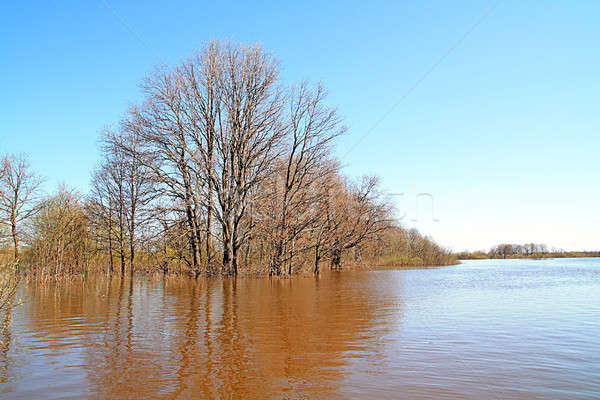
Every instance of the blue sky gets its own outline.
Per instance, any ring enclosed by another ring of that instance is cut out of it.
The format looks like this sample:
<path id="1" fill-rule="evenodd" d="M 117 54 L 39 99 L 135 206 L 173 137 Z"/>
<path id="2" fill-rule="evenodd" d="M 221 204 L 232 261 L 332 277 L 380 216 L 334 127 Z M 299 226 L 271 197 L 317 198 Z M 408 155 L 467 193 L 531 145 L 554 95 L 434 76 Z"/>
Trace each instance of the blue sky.
<path id="1" fill-rule="evenodd" d="M 498 242 L 542 242 L 565 249 L 600 249 L 600 157 L 600 51 L 600 2 L 503 1 L 388 115 L 389 111 L 434 63 L 466 33 L 496 1 L 359 2 L 256 2 L 232 3 L 172 1 L 119 2 L 99 0 L 87 2 L 73 1 L 5 2 L 0 13 L 0 73 L 3 91 L 0 97 L 0 152 L 28 152 L 35 170 L 48 178 L 47 191 L 64 182 L 86 194 L 90 173 L 98 159 L 97 140 L 99 129 L 116 121 L 127 106 L 140 100 L 139 81 L 159 62 L 175 64 L 212 38 L 261 43 L 280 58 L 284 80 L 291 83 L 304 79 L 323 82 L 350 129 L 336 149 L 349 175 L 378 174 L 386 191 L 405 194 L 396 198 L 406 225 L 414 225 L 443 244 L 457 250 L 486 248 Z M 416 196 L 424 192 L 433 195 L 436 221 L 432 221 L 428 198 Z"/>

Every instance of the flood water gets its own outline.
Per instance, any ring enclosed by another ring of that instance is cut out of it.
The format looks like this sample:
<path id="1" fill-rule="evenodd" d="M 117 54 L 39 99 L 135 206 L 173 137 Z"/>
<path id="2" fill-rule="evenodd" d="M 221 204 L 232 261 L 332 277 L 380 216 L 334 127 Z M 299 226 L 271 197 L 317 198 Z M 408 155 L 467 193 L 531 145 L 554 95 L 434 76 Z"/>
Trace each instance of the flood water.
<path id="1" fill-rule="evenodd" d="M 0 398 L 43 398 L 368 399 L 600 399 L 600 259 L 551 260 L 500 260 L 466 261 L 462 265 L 430 269 L 353 271 L 281 280 L 257 279 L 209 280 L 168 277 L 127 280 L 100 278 L 53 283 L 24 282 L 18 293 L 24 303 L 14 310 L 9 332 L 0 348 Z"/>

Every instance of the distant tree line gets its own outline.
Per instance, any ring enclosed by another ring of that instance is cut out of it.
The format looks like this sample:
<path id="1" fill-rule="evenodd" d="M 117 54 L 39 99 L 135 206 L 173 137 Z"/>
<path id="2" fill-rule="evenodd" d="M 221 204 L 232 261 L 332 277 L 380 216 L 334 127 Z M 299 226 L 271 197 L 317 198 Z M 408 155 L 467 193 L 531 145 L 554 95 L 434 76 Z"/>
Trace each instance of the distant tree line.
<path id="1" fill-rule="evenodd" d="M 377 178 L 368 176 L 355 180 L 344 176 L 331 150 L 334 140 L 346 130 L 335 109 L 326 104 L 326 90 L 320 85 L 283 85 L 276 59 L 260 47 L 214 42 L 173 68 L 162 67 L 143 81 L 144 100 L 127 110 L 118 124 L 101 132 L 101 161 L 92 176 L 90 193 L 84 197 L 62 186 L 55 195 L 38 198 L 41 179 L 31 172 L 25 157 L 3 156 L 0 180 L 0 226 L 5 237 L 4 250 L 11 249 L 14 258 L 22 258 L 33 272 L 70 273 L 98 270 L 123 273 L 138 271 L 186 272 L 196 276 L 251 274 L 288 275 L 303 271 L 320 272 L 324 265 L 338 271 L 345 264 L 437 265 L 454 263 L 456 257 L 413 230 L 405 230 L 391 218 L 392 208 L 379 187 Z M 22 241 L 26 246 L 24 258 L 20 252 Z"/>
<path id="2" fill-rule="evenodd" d="M 497 259 L 520 258 L 556 258 L 579 257 L 600 257 L 600 251 L 566 251 L 554 248 L 550 249 L 547 245 L 543 244 L 530 243 L 524 244 L 509 244 L 505 243 L 494 246 L 487 252 L 482 251 L 468 252 L 462 252 L 457 254 L 457 259 Z"/>

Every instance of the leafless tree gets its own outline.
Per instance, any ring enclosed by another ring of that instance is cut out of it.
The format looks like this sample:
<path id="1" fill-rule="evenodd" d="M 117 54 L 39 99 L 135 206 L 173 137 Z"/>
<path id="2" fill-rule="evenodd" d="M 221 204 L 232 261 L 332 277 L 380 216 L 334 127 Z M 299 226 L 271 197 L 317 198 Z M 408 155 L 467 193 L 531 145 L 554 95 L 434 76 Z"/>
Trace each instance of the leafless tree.
<path id="1" fill-rule="evenodd" d="M 110 160 L 110 175 L 114 184 L 117 189 L 114 203 L 118 204 L 117 210 L 119 215 L 123 214 L 126 227 L 123 230 L 119 224 L 120 238 L 127 236 L 130 271 L 133 275 L 138 238 L 148 222 L 148 206 L 155 197 L 156 193 L 152 186 L 152 177 L 146 161 L 140 158 L 141 152 L 137 150 L 142 146 L 139 133 L 141 128 L 137 119 L 126 118 L 121 122 L 119 132 L 105 131 L 103 138 L 103 150 L 107 160 Z M 127 231 L 125 236 L 122 232 Z"/>
<path id="2" fill-rule="evenodd" d="M 125 119 L 121 123 L 117 131 L 106 129 L 102 134 L 101 138 L 103 158 L 103 162 L 93 176 L 91 193 L 88 203 L 88 210 L 95 229 L 104 239 L 108 250 L 110 271 L 113 271 L 113 254 L 115 250 L 119 254 L 121 274 L 125 274 L 126 258 L 129 262 L 129 272 L 133 275 L 138 238 L 146 224 L 148 215 L 147 210 L 149 204 L 154 197 L 155 192 L 152 187 L 152 180 L 148 169 L 140 159 L 137 151 L 140 144 L 140 138 L 136 131 L 140 128 L 135 121 Z"/>
<path id="3" fill-rule="evenodd" d="M 200 182 L 195 173 L 200 167 L 194 168 L 191 154 L 195 154 L 194 143 L 190 140 L 189 131 L 191 125 L 184 109 L 183 94 L 181 88 L 181 77 L 177 72 L 164 69 L 158 71 L 144 82 L 143 88 L 147 98 L 141 107 L 131 110 L 131 115 L 138 125 L 137 135 L 139 139 L 139 145 L 135 151 L 129 150 L 150 172 L 153 180 L 159 187 L 160 194 L 171 199 L 172 204 L 182 204 L 188 227 L 188 236 L 192 258 L 192 272 L 197 275 L 201 272 L 201 247 L 202 234 L 200 221 L 201 205 L 197 186 Z"/>
<path id="4" fill-rule="evenodd" d="M 27 159 L 24 155 L 6 155 L 1 159 L 0 188 L 0 223 L 10 226 L 14 249 L 14 258 L 18 259 L 20 254 L 19 251 L 20 244 L 19 229 L 22 222 L 32 216 L 36 211 L 36 196 L 43 180 L 31 171 L 29 163 Z"/>
<path id="5" fill-rule="evenodd" d="M 249 231 L 242 229 L 252 194 L 264 179 L 273 173 L 274 162 L 280 154 L 282 141 L 285 135 L 285 130 L 281 123 L 282 95 L 278 83 L 279 69 L 273 57 L 258 46 L 247 47 L 227 45 L 222 48 L 223 69 L 219 81 L 221 108 L 215 133 L 214 150 L 214 173 L 211 179 L 214 188 L 218 206 L 215 210 L 215 216 L 221 227 L 223 252 L 222 263 L 222 273 L 226 275 L 238 274 L 238 250 L 246 242 Z"/>
<path id="6" fill-rule="evenodd" d="M 113 242 L 115 233 L 114 210 L 112 193 L 110 189 L 111 184 L 110 180 L 110 176 L 105 166 L 101 165 L 92 175 L 91 190 L 87 206 L 87 212 L 91 225 L 94 230 L 94 237 L 99 246 L 97 246 L 97 250 L 108 252 L 109 273 L 114 273 L 114 244 Z"/>
<path id="7" fill-rule="evenodd" d="M 220 84 L 224 70 L 224 52 L 223 45 L 213 40 L 209 45 L 204 48 L 193 57 L 180 65 L 177 70 L 181 83 L 184 105 L 183 109 L 190 123 L 189 135 L 195 146 L 195 150 L 190 154 L 197 168 L 196 175 L 202 182 L 198 187 L 202 192 L 201 198 L 204 204 L 206 217 L 205 230 L 206 261 L 209 268 L 213 261 L 213 243 L 214 185 L 214 170 L 215 136 L 222 120 L 222 92 Z"/>
<path id="8" fill-rule="evenodd" d="M 88 219 L 78 193 L 61 186 L 56 195 L 51 196 L 42 201 L 39 206 L 39 212 L 33 217 L 32 226 L 34 240 L 31 244 L 31 251 L 39 265 L 40 269 L 46 269 L 53 267 L 54 273 L 60 274 L 66 271 L 73 272 L 77 270 L 82 271 L 86 264 L 88 252 L 87 245 L 88 234 L 87 223 Z"/>
<path id="9" fill-rule="evenodd" d="M 341 269 L 342 254 L 347 250 L 358 248 L 362 243 L 372 240 L 376 240 L 376 236 L 390 227 L 390 211 L 388 206 L 382 201 L 381 194 L 378 189 L 378 178 L 365 176 L 359 184 L 347 184 L 333 201 L 332 210 L 332 236 L 330 240 L 331 269 L 337 270 Z"/>
<path id="10" fill-rule="evenodd" d="M 295 243 L 302 234 L 313 225 L 318 214 L 309 206 L 317 203 L 321 193 L 314 187 L 322 183 L 320 178 L 327 175 L 335 170 L 334 163 L 328 162 L 330 146 L 333 140 L 345 130 L 335 110 L 325 105 L 326 92 L 320 84 L 312 91 L 305 82 L 297 87 L 293 87 L 288 100 L 289 106 L 286 127 L 285 153 L 281 158 L 281 173 L 274 178 L 281 189 L 275 191 L 274 197 L 277 201 L 275 207 L 276 212 L 273 233 L 275 241 L 273 258 L 271 262 L 270 275 L 280 275 L 282 271 L 282 262 L 291 260 L 294 256 Z M 292 263 L 288 262 L 290 275 Z"/>

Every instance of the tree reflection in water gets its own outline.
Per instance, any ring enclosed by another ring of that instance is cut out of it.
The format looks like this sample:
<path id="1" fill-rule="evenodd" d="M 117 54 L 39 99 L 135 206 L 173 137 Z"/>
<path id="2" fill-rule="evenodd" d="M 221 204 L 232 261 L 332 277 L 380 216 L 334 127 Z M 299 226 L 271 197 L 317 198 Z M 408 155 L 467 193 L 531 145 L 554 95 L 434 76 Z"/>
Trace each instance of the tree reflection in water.
<path id="1" fill-rule="evenodd" d="M 23 315 L 28 326 L 27 340 L 43 345 L 29 356 L 54 364 L 52 375 L 45 376 L 60 395 L 68 382 L 70 392 L 105 398 L 282 398 L 340 398 L 339 387 L 352 357 L 360 357 L 368 339 L 376 335 L 377 310 L 386 295 L 368 284 L 368 273 L 334 273 L 320 277 L 285 279 L 196 279 L 171 276 L 152 278 L 91 277 L 41 283 L 33 281 L 25 283 L 25 291 L 28 298 Z M 369 352 L 378 351 L 370 341 Z"/>

